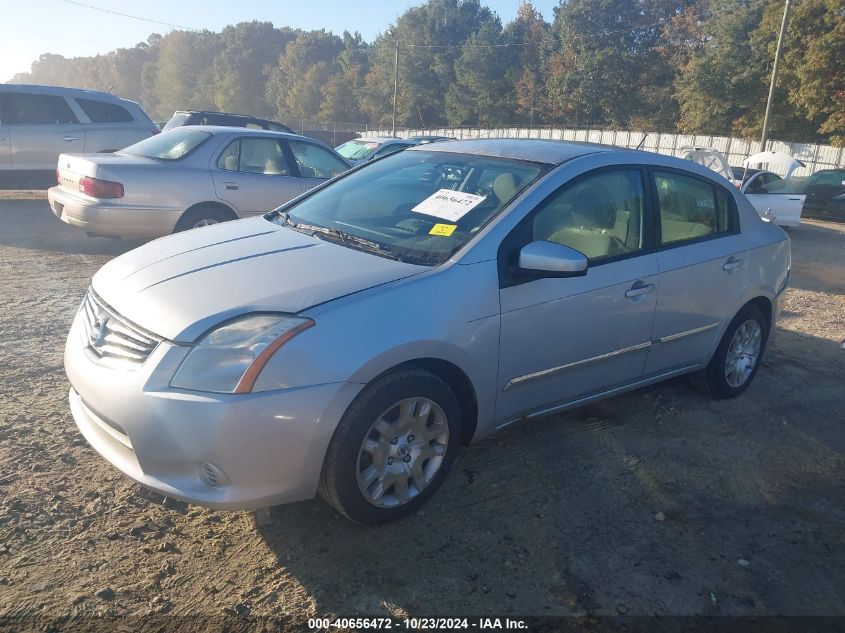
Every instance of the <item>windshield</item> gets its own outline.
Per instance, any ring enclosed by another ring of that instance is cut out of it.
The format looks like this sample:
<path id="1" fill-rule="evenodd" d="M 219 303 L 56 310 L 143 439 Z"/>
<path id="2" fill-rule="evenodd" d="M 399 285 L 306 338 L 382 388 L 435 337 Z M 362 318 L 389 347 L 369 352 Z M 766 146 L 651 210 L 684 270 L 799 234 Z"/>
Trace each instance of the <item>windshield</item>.
<path id="1" fill-rule="evenodd" d="M 289 220 L 295 227 L 307 231 L 307 225 L 315 225 L 345 236 L 344 243 L 351 247 L 360 247 L 353 238 L 367 241 L 379 249 L 378 253 L 415 264 L 436 265 L 449 258 L 521 191 L 537 179 L 550 166 L 527 162 L 454 153 L 418 151 L 409 151 L 393 155 L 352 173 L 287 209 Z M 285 223 L 284 213 L 276 221 Z"/>
<path id="2" fill-rule="evenodd" d="M 164 160 L 179 160 L 195 149 L 205 141 L 212 136 L 210 133 L 193 129 L 181 128 L 176 128 L 136 143 L 120 151 L 120 153 Z"/>
<path id="3" fill-rule="evenodd" d="M 345 158 L 351 160 L 361 160 L 368 157 L 377 150 L 380 144 L 374 141 L 355 140 L 351 140 L 335 148 L 338 153 Z"/>
<path id="4" fill-rule="evenodd" d="M 164 131 L 171 130 L 169 129 L 186 125 L 189 117 L 190 117 L 190 113 L 175 113 L 162 129 Z"/>

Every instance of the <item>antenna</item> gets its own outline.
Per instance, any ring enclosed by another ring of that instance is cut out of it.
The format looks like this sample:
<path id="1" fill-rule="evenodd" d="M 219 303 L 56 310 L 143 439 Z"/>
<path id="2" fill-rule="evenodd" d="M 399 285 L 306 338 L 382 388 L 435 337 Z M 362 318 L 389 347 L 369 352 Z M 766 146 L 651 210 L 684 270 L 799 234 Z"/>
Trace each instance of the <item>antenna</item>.
<path id="1" fill-rule="evenodd" d="M 635 150 L 640 150 L 642 147 L 647 137 L 648 133 L 644 133 L 643 137 L 639 143 L 636 147 Z"/>

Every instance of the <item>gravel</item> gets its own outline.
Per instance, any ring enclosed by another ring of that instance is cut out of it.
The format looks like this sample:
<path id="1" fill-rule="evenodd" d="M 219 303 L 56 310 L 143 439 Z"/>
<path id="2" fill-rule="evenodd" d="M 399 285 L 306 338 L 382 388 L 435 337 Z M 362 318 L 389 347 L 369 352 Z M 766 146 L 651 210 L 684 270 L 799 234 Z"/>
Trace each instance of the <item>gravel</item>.
<path id="1" fill-rule="evenodd" d="M 529 614 L 578 615 L 845 615 L 842 589 L 845 585 L 845 353 L 839 346 L 845 335 L 845 226 L 809 221 L 793 231 L 793 269 L 783 317 L 757 378 L 745 395 L 733 401 L 708 401 L 679 379 L 507 430 L 470 447 L 425 512 L 393 525 L 367 529 L 346 522 L 318 499 L 254 514 L 217 512 L 145 494 L 81 441 L 68 410 L 62 353 L 69 324 L 93 273 L 113 256 L 137 244 L 89 238 L 55 220 L 42 200 L 0 200 L 0 545 L 0 619 L 34 617 L 81 622 L 97 617 L 133 624 L 168 623 L 168 630 L 197 630 L 196 617 L 226 620 L 226 631 L 256 630 L 253 620 L 269 616 L 305 629 L 308 617 L 331 615 Z"/>

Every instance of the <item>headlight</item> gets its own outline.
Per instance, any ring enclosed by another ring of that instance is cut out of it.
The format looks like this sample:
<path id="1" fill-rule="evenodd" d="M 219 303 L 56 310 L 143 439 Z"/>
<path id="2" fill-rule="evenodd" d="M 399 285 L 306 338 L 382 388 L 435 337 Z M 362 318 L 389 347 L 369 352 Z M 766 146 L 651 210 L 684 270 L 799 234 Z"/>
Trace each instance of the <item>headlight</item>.
<path id="1" fill-rule="evenodd" d="M 193 347 L 181 364 L 171 382 L 172 387 L 220 393 L 247 393 L 251 391 L 260 372 L 275 352 L 285 343 L 302 331 L 314 325 L 314 320 L 294 316 L 278 314 L 252 314 L 229 322 L 211 331 Z"/>

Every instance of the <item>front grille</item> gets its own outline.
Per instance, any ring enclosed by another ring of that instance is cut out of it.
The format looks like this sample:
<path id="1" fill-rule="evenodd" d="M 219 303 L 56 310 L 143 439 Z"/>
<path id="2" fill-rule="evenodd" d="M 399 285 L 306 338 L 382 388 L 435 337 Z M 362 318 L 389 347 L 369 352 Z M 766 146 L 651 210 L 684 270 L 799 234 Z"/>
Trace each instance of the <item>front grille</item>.
<path id="1" fill-rule="evenodd" d="M 93 289 L 89 289 L 81 308 L 84 313 L 82 317 L 84 342 L 87 349 L 104 364 L 115 366 L 139 365 L 147 359 L 162 339 L 125 319 L 98 297 Z"/>

